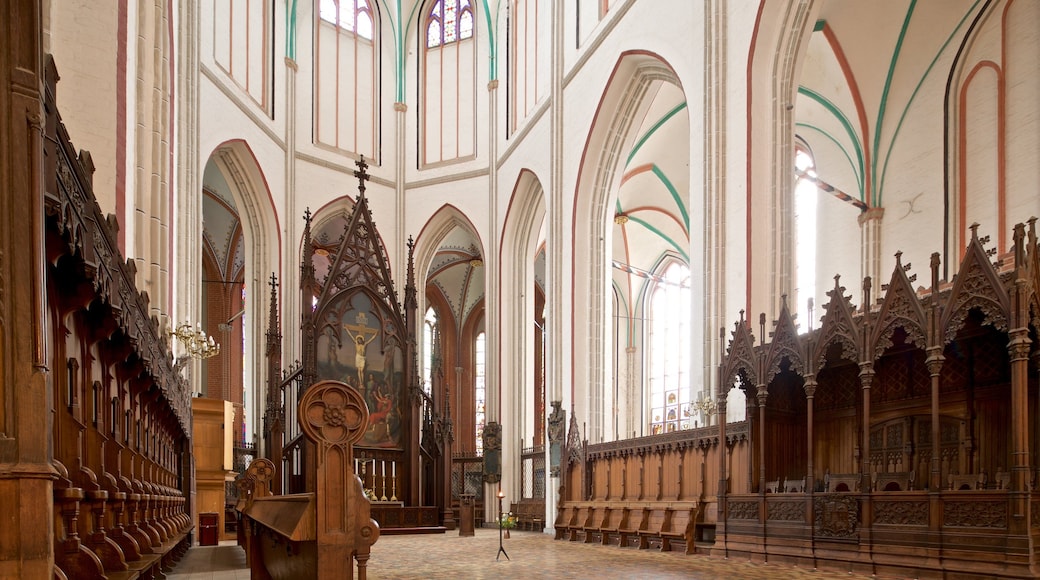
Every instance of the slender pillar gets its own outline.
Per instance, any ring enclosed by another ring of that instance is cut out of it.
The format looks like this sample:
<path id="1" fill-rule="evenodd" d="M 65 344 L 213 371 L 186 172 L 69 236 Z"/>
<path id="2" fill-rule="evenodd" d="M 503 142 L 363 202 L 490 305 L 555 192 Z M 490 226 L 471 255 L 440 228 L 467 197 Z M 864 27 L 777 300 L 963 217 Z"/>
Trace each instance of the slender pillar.
<path id="1" fill-rule="evenodd" d="M 875 374 L 872 362 L 861 362 L 859 378 L 861 382 L 863 402 L 860 449 L 859 449 L 861 465 L 861 492 L 867 493 L 871 488 L 870 441 L 870 420 L 871 414 L 870 405 L 871 387 Z"/>
<path id="2" fill-rule="evenodd" d="M 766 477 L 765 472 L 765 447 L 764 443 L 765 425 L 765 406 L 768 393 L 766 384 L 759 384 L 757 388 L 757 398 L 759 414 L 758 443 L 758 451 L 760 468 L 759 475 L 759 493 L 764 493 Z"/>
<path id="3" fill-rule="evenodd" d="M 940 374 L 945 358 L 942 354 L 942 347 L 935 346 L 928 349 L 928 356 L 926 363 L 931 379 L 931 429 L 932 447 L 931 470 L 929 485 L 929 491 L 937 491 L 942 489 L 941 470 L 940 412 L 939 414 L 940 401 L 939 397 L 940 391 Z"/>
<path id="4" fill-rule="evenodd" d="M 1030 473 L 1028 443 L 1029 418 L 1028 413 L 1028 364 L 1031 341 L 1028 336 L 1028 328 L 1021 327 L 1009 331 L 1009 349 L 1011 372 L 1012 454 L 1012 520 L 1009 527 L 1012 533 L 1020 534 L 1028 531 L 1030 524 L 1028 520 Z"/>
<path id="5" fill-rule="evenodd" d="M 814 373 L 806 376 L 804 388 L 807 400 L 807 462 L 806 485 L 806 490 L 812 490 L 814 481 L 814 396 L 817 385 Z"/>

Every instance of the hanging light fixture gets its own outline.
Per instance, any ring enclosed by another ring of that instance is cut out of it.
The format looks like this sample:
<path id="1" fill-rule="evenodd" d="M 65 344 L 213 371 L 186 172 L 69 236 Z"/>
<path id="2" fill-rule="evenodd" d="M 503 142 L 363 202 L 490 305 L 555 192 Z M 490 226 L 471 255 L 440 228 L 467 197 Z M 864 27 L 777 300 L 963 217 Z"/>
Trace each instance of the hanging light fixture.
<path id="1" fill-rule="evenodd" d="M 190 357 L 198 359 L 206 359 L 217 355 L 220 351 L 220 346 L 211 336 L 207 336 L 201 327 L 201 323 L 197 323 L 194 327 L 189 323 L 185 322 L 173 329 L 168 330 L 169 335 L 177 338 L 185 349 Z"/>

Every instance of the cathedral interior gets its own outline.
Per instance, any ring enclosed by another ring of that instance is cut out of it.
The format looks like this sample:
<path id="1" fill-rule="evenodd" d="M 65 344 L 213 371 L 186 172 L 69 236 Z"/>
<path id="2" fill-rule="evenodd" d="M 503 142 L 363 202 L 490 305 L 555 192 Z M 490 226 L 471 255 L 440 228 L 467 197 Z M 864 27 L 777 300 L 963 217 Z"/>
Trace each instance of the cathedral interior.
<path id="1" fill-rule="evenodd" d="M 502 531 L 524 532 L 566 555 L 593 545 L 605 554 L 657 555 L 668 569 L 704 574 L 723 560 L 883 577 L 1032 578 L 1040 574 L 1040 3 L 1032 0 L 151 0 L 10 0 L 0 28 L 0 243 L 0 578 L 163 578 L 196 549 L 232 545 L 253 578 L 395 577 L 380 564 L 380 547 Z M 426 578 L 464 551 L 432 544 L 449 556 L 423 564 Z"/>

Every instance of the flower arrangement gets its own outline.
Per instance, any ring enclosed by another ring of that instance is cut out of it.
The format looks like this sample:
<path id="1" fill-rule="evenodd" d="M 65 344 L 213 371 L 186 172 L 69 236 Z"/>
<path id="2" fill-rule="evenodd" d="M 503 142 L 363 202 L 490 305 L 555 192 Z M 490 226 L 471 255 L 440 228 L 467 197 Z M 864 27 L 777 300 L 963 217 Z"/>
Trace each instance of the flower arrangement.
<path id="1" fill-rule="evenodd" d="M 501 513 L 500 518 L 501 527 L 505 529 L 511 529 L 515 528 L 516 524 L 516 518 L 512 512 L 506 513 Z"/>

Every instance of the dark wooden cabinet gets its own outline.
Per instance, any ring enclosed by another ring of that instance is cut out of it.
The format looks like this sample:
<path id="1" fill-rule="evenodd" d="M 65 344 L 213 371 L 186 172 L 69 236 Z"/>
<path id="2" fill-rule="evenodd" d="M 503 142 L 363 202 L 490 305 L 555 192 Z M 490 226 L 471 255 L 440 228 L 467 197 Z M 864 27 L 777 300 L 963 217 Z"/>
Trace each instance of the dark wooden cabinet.
<path id="1" fill-rule="evenodd" d="M 219 515 L 216 513 L 199 513 L 200 543 L 201 546 L 214 546 L 218 545 L 219 531 Z"/>

